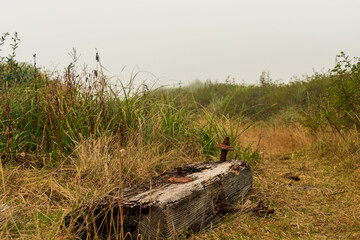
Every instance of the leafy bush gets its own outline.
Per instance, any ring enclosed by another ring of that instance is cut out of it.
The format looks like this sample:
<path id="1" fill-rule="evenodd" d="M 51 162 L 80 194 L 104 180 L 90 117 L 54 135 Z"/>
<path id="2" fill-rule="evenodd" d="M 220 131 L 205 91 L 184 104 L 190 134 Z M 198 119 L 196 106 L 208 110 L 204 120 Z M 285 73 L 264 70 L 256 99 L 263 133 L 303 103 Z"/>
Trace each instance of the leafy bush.
<path id="1" fill-rule="evenodd" d="M 327 77 L 330 84 L 325 90 L 323 96 L 310 96 L 310 101 L 304 113 L 305 113 L 304 121 L 305 125 L 316 131 L 330 126 L 335 131 L 339 133 L 343 131 L 347 131 L 353 128 L 360 130 L 360 62 L 358 58 L 351 59 L 341 51 L 341 54 L 337 56 L 337 63 L 333 70 L 331 75 Z"/>

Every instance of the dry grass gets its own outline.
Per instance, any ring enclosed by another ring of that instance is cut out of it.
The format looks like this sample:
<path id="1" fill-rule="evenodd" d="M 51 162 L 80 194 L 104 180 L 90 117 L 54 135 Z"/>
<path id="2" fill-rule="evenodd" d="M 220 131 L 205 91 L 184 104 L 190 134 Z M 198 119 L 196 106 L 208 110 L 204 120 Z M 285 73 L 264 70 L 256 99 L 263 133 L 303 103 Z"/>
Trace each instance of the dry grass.
<path id="1" fill-rule="evenodd" d="M 300 125 L 295 124 L 290 126 L 285 126 L 282 124 L 277 123 L 259 123 L 252 128 L 248 131 L 244 132 L 241 136 L 239 140 L 242 144 L 247 145 L 251 145 L 259 150 L 262 154 L 263 158 L 267 158 L 266 159 L 275 157 L 296 151 L 305 147 L 309 145 L 309 143 L 313 141 L 313 137 L 308 134 L 306 129 Z"/>
<path id="2" fill-rule="evenodd" d="M 192 239 L 360 239 L 360 233 L 360 152 L 359 143 L 356 132 L 346 135 L 347 143 L 341 137 L 331 134 L 320 134 L 317 138 L 307 136 L 302 128 L 288 129 L 281 127 L 273 131 L 267 127 L 256 129 L 263 135 L 263 145 L 258 146 L 263 149 L 265 157 L 263 163 L 254 172 L 254 187 L 247 197 L 254 205 L 260 198 L 275 209 L 275 213 L 269 217 L 239 213 L 225 217 L 224 222 L 214 229 L 193 237 Z M 281 176 L 288 171 L 299 175 L 301 181 L 294 181 Z M 247 136 L 248 140 L 256 140 L 256 133 L 248 132 Z M 295 146 L 302 146 L 307 148 L 299 149 Z"/>
<path id="3" fill-rule="evenodd" d="M 0 213 L 0 239 L 20 238 L 25 239 L 56 239 L 64 237 L 74 237 L 63 228 L 63 219 L 67 212 L 83 203 L 102 196 L 111 191 L 128 185 L 140 183 L 156 175 L 178 166 L 197 159 L 189 158 L 189 150 L 184 143 L 184 147 L 168 151 L 164 154 L 160 149 L 163 145 L 146 146 L 139 149 L 136 145 L 129 145 L 125 150 L 120 146 L 116 138 L 102 137 L 103 138 L 85 140 L 78 143 L 75 151 L 70 160 L 71 164 L 55 169 L 32 169 L 21 167 L 8 167 L 3 169 L 4 182 L 1 182 L 2 188 L 0 194 L 0 204 L 11 206 L 10 210 L 5 211 L 7 215 Z"/>
<path id="4" fill-rule="evenodd" d="M 250 144 L 262 152 L 263 162 L 254 168 L 254 188 L 247 197 L 254 205 L 258 199 L 262 199 L 275 209 L 275 213 L 269 217 L 238 213 L 225 217 L 223 222 L 212 230 L 193 235 L 192 239 L 353 239 L 360 239 L 360 177 L 360 147 L 356 132 L 346 135 L 347 142 L 331 134 L 323 134 L 316 137 L 308 135 L 306 131 L 299 126 L 286 127 L 281 125 L 261 124 L 250 129 L 241 135 L 239 141 L 245 145 Z M 0 215 L 0 239 L 62 239 L 75 237 L 63 227 L 63 217 L 68 211 L 82 203 L 101 196 L 114 189 L 142 182 L 150 177 L 187 162 L 199 160 L 190 157 L 188 146 L 168 151 L 165 155 L 160 152 L 161 144 L 149 146 L 137 149 L 135 145 L 123 149 L 118 143 L 118 139 L 105 137 L 95 140 L 81 141 L 71 157 L 71 164 L 55 169 L 33 169 L 17 167 L 3 169 L 4 182 L 1 183 L 0 202 L 12 207 Z M 297 182 L 281 177 L 288 172 L 299 174 L 301 180 Z"/>

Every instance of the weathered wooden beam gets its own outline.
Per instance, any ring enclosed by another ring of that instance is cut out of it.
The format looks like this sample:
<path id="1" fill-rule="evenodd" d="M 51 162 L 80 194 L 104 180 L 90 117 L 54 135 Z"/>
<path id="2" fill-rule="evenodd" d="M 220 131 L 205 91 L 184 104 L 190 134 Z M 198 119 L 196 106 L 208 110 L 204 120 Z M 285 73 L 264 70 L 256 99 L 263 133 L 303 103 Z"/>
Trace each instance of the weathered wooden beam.
<path id="1" fill-rule="evenodd" d="M 244 161 L 234 160 L 221 163 L 217 162 L 208 162 L 186 165 L 182 167 L 182 175 L 193 180 L 185 183 L 169 183 L 168 179 L 176 175 L 176 171 L 170 172 L 153 179 L 145 184 L 133 186 L 110 194 L 102 198 L 80 207 L 66 216 L 65 220 L 68 227 L 77 232 L 83 238 L 91 237 L 106 238 L 128 238 L 137 239 L 140 235 L 145 239 L 165 238 L 186 231 L 198 231 L 216 223 L 221 215 L 241 200 L 252 186 L 252 170 Z"/>

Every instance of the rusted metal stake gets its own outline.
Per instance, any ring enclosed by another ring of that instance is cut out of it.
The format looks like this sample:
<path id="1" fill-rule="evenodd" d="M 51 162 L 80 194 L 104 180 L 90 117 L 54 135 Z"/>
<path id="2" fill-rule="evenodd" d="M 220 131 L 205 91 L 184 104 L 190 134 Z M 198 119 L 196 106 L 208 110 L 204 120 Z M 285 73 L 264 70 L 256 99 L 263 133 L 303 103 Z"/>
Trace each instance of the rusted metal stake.
<path id="1" fill-rule="evenodd" d="M 176 176 L 179 177 L 183 176 L 182 171 L 182 167 L 177 167 L 176 172 Z"/>
<path id="2" fill-rule="evenodd" d="M 221 144 L 217 144 L 216 147 L 221 149 L 221 153 L 220 160 L 221 163 L 226 161 L 227 153 L 229 151 L 233 151 L 234 149 L 234 148 L 230 146 L 230 139 L 227 135 L 227 137 L 225 137 L 223 142 Z"/>
<path id="3" fill-rule="evenodd" d="M 229 151 L 225 150 L 221 150 L 220 162 L 225 162 L 226 161 L 227 153 Z"/>

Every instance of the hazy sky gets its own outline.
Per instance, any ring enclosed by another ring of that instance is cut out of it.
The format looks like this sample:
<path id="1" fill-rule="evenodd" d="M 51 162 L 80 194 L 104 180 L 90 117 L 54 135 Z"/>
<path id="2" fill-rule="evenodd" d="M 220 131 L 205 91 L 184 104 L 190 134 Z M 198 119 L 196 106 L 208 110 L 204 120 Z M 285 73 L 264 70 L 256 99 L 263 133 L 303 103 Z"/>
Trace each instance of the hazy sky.
<path id="1" fill-rule="evenodd" d="M 122 77 L 124 81 L 132 70 L 147 71 L 155 75 L 161 84 L 171 84 L 181 81 L 185 84 L 198 78 L 204 80 L 209 79 L 222 81 L 229 75 L 239 82 L 256 83 L 262 71 L 269 71 L 272 79 L 281 79 L 286 82 L 293 76 L 300 76 L 318 71 L 326 71 L 334 66 L 335 55 L 343 51 L 352 56 L 360 56 L 360 0 L 224 0 L 220 1 L 208 0 L 132 0 L 126 1 L 116 0 L 71 0 L 2 0 L 0 8 L 0 33 L 17 31 L 22 41 L 17 52 L 17 58 L 21 61 L 32 61 L 32 53 L 37 53 L 37 64 L 50 69 L 56 66 L 60 69 L 70 62 L 69 53 L 74 46 L 81 55 L 79 63 L 86 63 L 92 68 L 95 63 L 95 48 L 98 49 L 103 64 L 109 71 L 108 75 L 119 75 L 124 66 L 126 67 Z M 151 77 L 146 73 L 138 78 L 144 80 Z"/>

